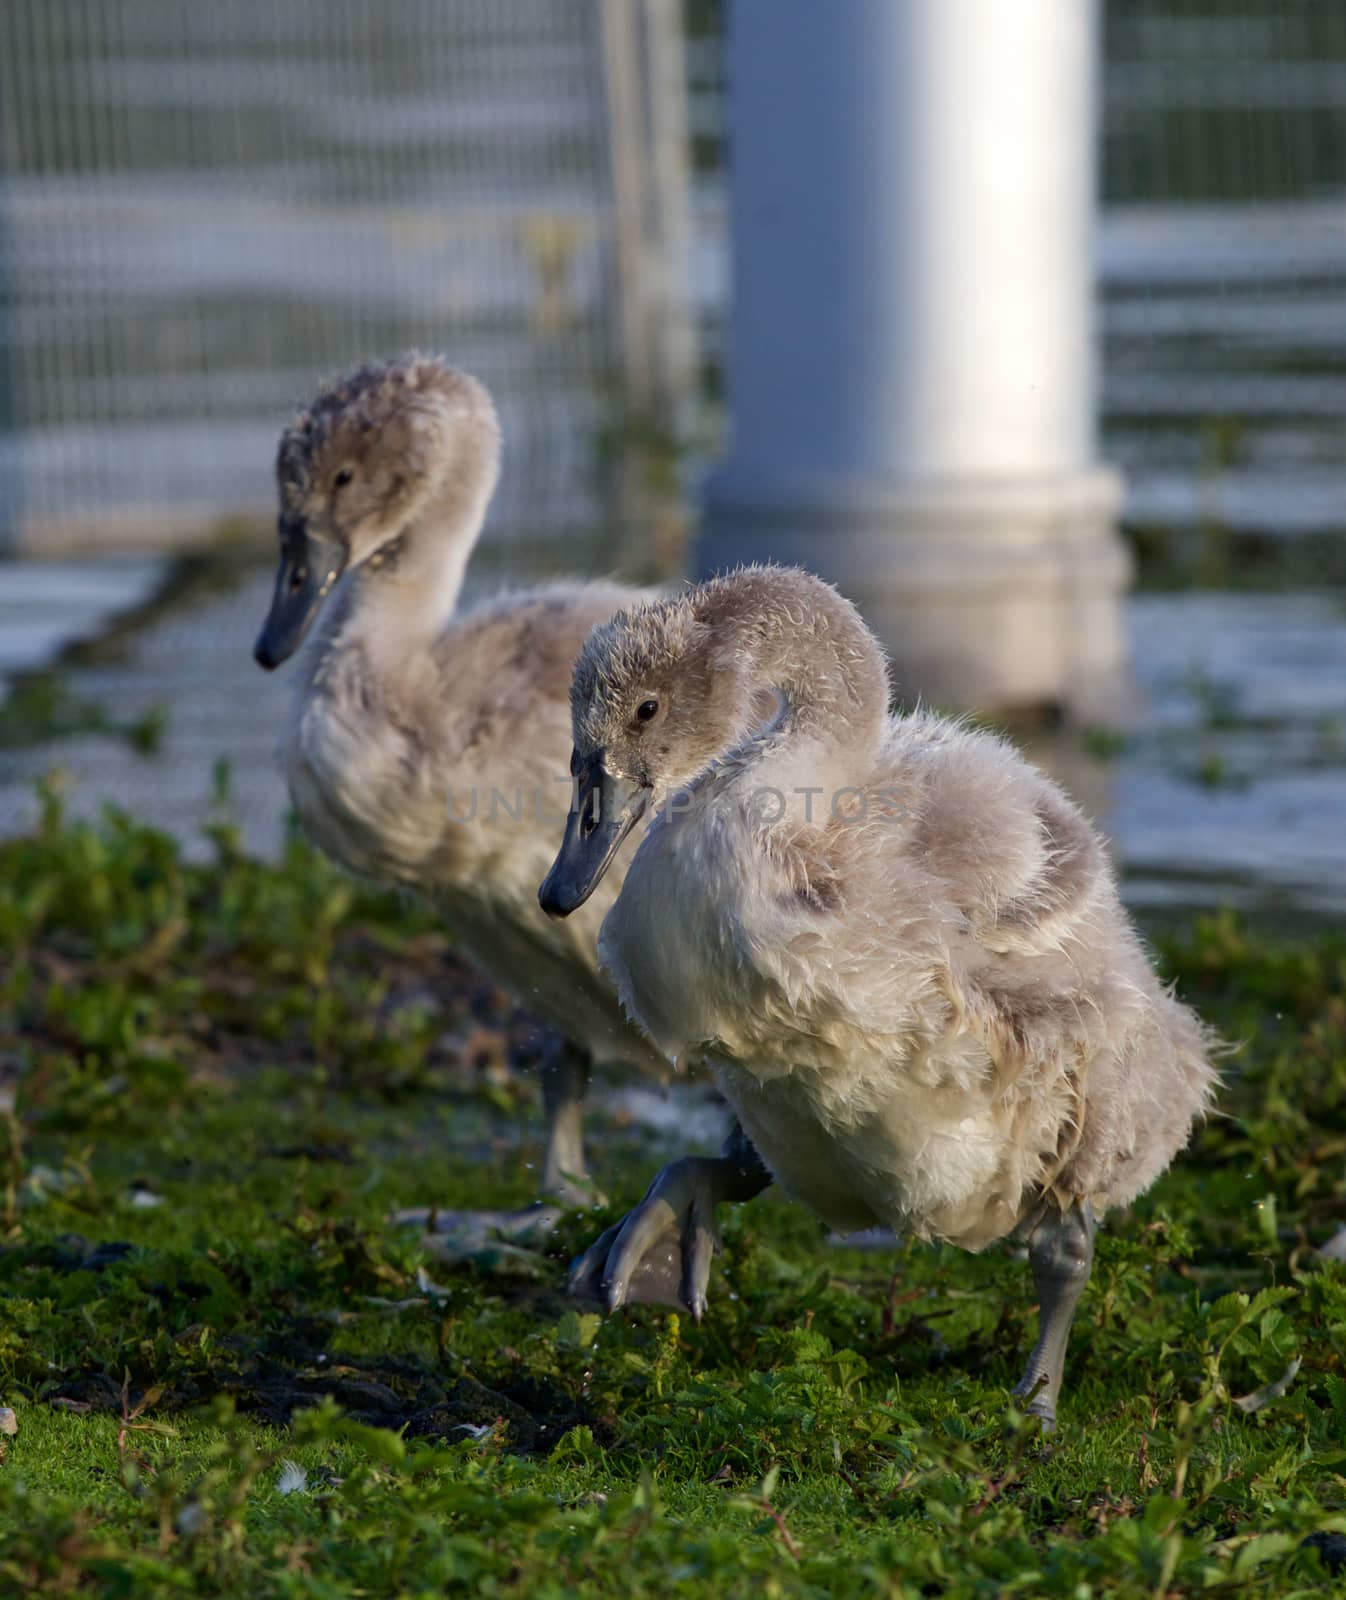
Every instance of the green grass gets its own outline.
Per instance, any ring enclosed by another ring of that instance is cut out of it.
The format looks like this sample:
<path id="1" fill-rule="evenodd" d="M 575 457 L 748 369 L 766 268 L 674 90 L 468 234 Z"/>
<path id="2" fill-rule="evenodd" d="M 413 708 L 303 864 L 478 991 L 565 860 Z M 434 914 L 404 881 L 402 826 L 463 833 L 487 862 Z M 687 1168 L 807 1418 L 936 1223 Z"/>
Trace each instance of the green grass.
<path id="1" fill-rule="evenodd" d="M 167 710 L 155 705 L 134 719 L 117 719 L 102 704 L 76 694 L 58 671 L 44 671 L 21 676 L 0 704 L 0 750 L 30 746 L 58 739 L 96 733 L 121 739 L 138 754 L 151 757 L 160 749 L 167 726 Z"/>
<path id="2" fill-rule="evenodd" d="M 168 840 L 113 815 L 97 828 L 67 824 L 52 801 L 38 836 L 0 845 L 0 1079 L 17 1087 L 16 1109 L 0 1123 L 0 1398 L 18 1417 L 0 1465 L 0 1593 L 158 1595 L 1025 1595 L 1319 1594 L 1331 1580 L 1305 1536 L 1346 1526 L 1346 1271 L 1310 1250 L 1346 1213 L 1346 940 L 1263 945 L 1227 919 L 1185 930 L 1163 952 L 1187 994 L 1231 1036 L 1247 1039 L 1223 1104 L 1188 1156 L 1133 1213 L 1110 1222 L 1073 1340 L 1060 1433 L 1048 1443 L 1009 1409 L 1007 1395 L 1033 1331 L 1027 1267 L 1002 1248 L 977 1257 L 912 1244 L 870 1253 L 829 1247 L 810 1215 L 770 1195 L 730 1216 L 705 1324 L 649 1307 L 609 1321 L 563 1296 L 564 1263 L 610 1213 L 575 1219 L 547 1252 L 445 1263 L 387 1220 L 397 1205 L 524 1202 L 538 1157 L 537 1032 L 460 964 L 429 913 L 356 887 L 298 846 L 274 869 L 244 859 L 219 829 L 209 863 L 189 865 Z M 596 1111 L 594 1147 L 616 1208 L 632 1201 L 665 1151 L 640 1129 Z M 1300 1361 L 1287 1393 L 1248 1413 L 1232 1402 L 1279 1380 Z"/>

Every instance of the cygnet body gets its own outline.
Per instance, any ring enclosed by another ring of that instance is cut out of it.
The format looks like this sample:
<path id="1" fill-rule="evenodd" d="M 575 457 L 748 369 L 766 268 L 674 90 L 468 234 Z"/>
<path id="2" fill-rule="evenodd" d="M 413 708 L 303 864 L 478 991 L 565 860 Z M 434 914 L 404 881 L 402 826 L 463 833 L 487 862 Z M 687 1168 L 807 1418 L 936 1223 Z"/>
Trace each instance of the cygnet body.
<path id="1" fill-rule="evenodd" d="M 671 1062 L 708 1062 L 743 1128 L 773 1177 L 840 1231 L 880 1225 L 976 1250 L 1013 1232 L 1027 1238 L 1043 1311 L 1043 1334 L 1018 1393 L 1051 1424 L 1070 1319 L 1089 1270 L 1095 1216 L 1144 1192 L 1186 1142 L 1214 1086 L 1206 1036 L 1196 1018 L 1160 984 L 1127 917 L 1097 832 L 1061 791 L 1003 740 L 927 713 L 891 717 L 883 653 L 852 605 L 802 571 L 753 567 L 624 613 L 594 631 L 577 663 L 571 703 L 580 797 L 541 901 L 555 915 L 581 905 L 621 818 L 656 812 L 600 933 L 600 954 L 628 1010 Z M 694 1157 L 662 1174 L 640 1208 L 582 1258 L 575 1280 L 620 1303 L 642 1258 L 681 1229 L 684 1299 L 702 1307 L 716 1201 L 753 1190 L 751 1173 Z M 742 703 L 770 688 L 778 699 L 775 719 L 743 738 Z"/>
<path id="2" fill-rule="evenodd" d="M 464 575 L 498 478 L 501 433 L 492 401 L 481 383 L 437 359 L 415 355 L 357 370 L 322 389 L 283 433 L 278 454 L 281 559 L 272 606 L 255 648 L 259 663 L 271 669 L 293 653 L 338 580 L 344 581 L 305 660 L 282 742 L 282 762 L 303 830 L 330 856 L 355 873 L 432 895 L 466 952 L 496 981 L 572 1043 L 553 1051 L 543 1069 L 549 1128 L 542 1191 L 577 1202 L 589 1195 L 581 1132 L 581 1107 L 590 1059 L 634 1064 L 662 1075 L 665 1064 L 625 1019 L 595 957 L 598 926 L 621 885 L 622 861 L 601 901 L 571 926 L 547 920 L 536 903 L 536 883 L 555 851 L 569 801 L 569 683 L 572 664 L 589 630 L 639 593 L 612 583 L 560 583 L 496 598 L 463 613 L 457 608 Z"/>

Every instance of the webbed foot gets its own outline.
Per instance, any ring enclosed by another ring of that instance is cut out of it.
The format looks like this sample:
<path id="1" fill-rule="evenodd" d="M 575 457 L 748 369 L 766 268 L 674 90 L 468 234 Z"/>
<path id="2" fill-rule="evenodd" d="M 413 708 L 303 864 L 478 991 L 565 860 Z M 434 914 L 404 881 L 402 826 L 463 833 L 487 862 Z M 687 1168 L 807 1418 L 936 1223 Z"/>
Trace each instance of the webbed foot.
<path id="1" fill-rule="evenodd" d="M 530 1205 L 516 1209 L 465 1210 L 428 1207 L 409 1208 L 395 1213 L 392 1220 L 397 1224 L 419 1228 L 427 1234 L 427 1248 L 442 1259 L 468 1259 L 502 1244 L 522 1248 L 536 1247 L 542 1243 L 566 1213 L 566 1207 L 540 1200 Z"/>
<path id="2" fill-rule="evenodd" d="M 698 1322 L 705 1313 L 711 1264 L 720 1243 L 715 1211 L 722 1202 L 750 1200 L 771 1182 L 770 1174 L 736 1124 L 720 1157 L 684 1157 L 662 1169 L 639 1204 L 621 1222 L 608 1229 L 572 1266 L 568 1287 L 571 1294 L 601 1299 L 610 1312 L 628 1303 L 655 1303 L 685 1307 Z"/>

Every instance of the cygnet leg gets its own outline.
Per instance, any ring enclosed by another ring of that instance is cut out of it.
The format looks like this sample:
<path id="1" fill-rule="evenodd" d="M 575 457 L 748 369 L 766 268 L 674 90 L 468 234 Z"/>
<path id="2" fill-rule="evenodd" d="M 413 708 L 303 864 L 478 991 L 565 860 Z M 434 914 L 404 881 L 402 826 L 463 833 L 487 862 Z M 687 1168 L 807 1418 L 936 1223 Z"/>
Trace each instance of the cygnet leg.
<path id="1" fill-rule="evenodd" d="M 1023 1376 L 1013 1392 L 1017 1400 L 1027 1400 L 1026 1413 L 1041 1418 L 1043 1431 L 1054 1431 L 1068 1340 L 1073 1317 L 1092 1268 L 1095 1222 L 1087 1202 L 1063 1212 L 1050 1206 L 1028 1237 L 1030 1262 L 1040 1309 L 1039 1335 Z"/>
<path id="2" fill-rule="evenodd" d="M 596 1206 L 604 1201 L 588 1180 L 583 1141 L 583 1105 L 590 1075 L 588 1055 L 556 1034 L 548 1040 L 540 1067 L 546 1123 L 544 1156 L 539 1199 L 518 1210 L 464 1210 L 420 1207 L 399 1211 L 393 1220 L 425 1229 L 434 1237 L 425 1241 L 433 1253 L 449 1260 L 488 1258 L 499 1244 L 534 1246 L 556 1227 L 567 1208 Z"/>
<path id="3" fill-rule="evenodd" d="M 583 1108 L 590 1077 L 590 1064 L 587 1054 L 556 1034 L 548 1045 L 540 1070 L 546 1123 L 545 1146 L 541 1191 L 544 1197 L 557 1199 L 564 1205 L 582 1207 L 604 1203 L 589 1181 L 583 1143 Z"/>

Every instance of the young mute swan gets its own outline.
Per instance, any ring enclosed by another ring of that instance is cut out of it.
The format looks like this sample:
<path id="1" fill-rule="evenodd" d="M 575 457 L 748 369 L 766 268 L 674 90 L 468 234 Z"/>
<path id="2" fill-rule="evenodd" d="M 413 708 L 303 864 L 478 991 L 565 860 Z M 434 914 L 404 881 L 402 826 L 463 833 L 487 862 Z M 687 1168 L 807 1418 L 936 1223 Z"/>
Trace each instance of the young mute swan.
<path id="1" fill-rule="evenodd" d="M 630 1012 L 672 1063 L 707 1060 L 764 1167 L 744 1143 L 718 1160 L 687 1158 L 662 1172 L 639 1207 L 579 1259 L 571 1282 L 620 1306 L 647 1256 L 673 1257 L 690 1310 L 703 1310 L 719 1200 L 746 1197 L 775 1179 L 841 1232 L 881 1225 L 977 1250 L 1011 1234 L 1026 1240 L 1040 1305 L 1040 1335 L 1015 1395 L 1052 1427 L 1070 1324 L 1091 1267 L 1095 1216 L 1144 1192 L 1185 1143 L 1215 1084 L 1202 1025 L 1159 983 L 1127 918 L 1096 832 L 1063 793 L 1001 740 L 927 713 L 890 717 L 884 656 L 853 607 L 824 583 L 797 570 L 744 568 L 673 598 L 629 609 L 593 632 L 577 663 L 571 699 L 578 794 L 561 851 L 539 895 L 545 910 L 564 917 L 587 902 L 626 831 L 656 811 L 600 933 L 600 954 Z M 775 720 L 742 739 L 742 704 L 767 686 L 779 699 Z"/>
<path id="2" fill-rule="evenodd" d="M 413 355 L 360 369 L 323 388 L 282 434 L 278 457 L 280 563 L 271 607 L 255 648 L 258 663 L 271 670 L 295 652 L 337 580 L 346 579 L 301 676 L 281 749 L 290 793 L 304 830 L 326 853 L 355 873 L 431 893 L 467 952 L 492 978 L 572 1042 L 553 1051 L 542 1068 L 547 1130 L 542 1192 L 575 1204 L 589 1198 L 581 1121 L 589 1058 L 635 1064 L 665 1076 L 665 1063 L 626 1022 L 597 964 L 595 935 L 620 886 L 620 864 L 602 903 L 570 929 L 541 915 L 535 885 L 552 857 L 569 802 L 569 682 L 574 660 L 590 628 L 639 595 L 612 583 L 562 584 L 505 596 L 459 614 L 459 589 L 498 477 L 500 433 L 494 405 L 481 383 L 436 359 Z"/>

